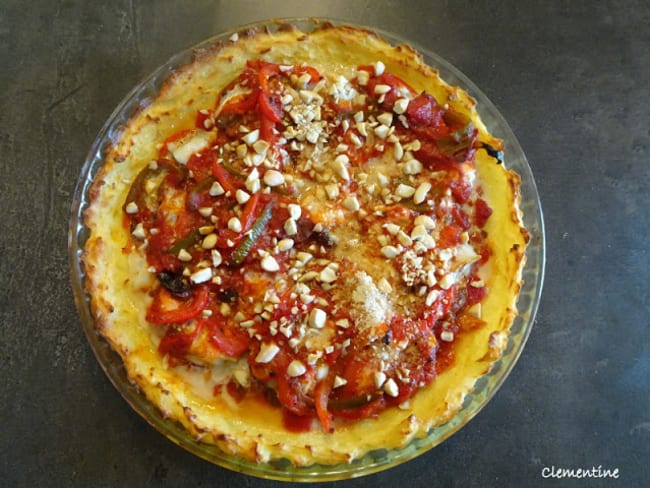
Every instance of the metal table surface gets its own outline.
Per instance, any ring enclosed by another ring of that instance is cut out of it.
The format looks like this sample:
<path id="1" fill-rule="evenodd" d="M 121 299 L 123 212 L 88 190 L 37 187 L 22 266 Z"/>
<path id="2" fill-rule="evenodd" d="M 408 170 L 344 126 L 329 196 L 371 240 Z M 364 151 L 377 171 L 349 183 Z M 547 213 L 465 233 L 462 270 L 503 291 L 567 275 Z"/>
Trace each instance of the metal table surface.
<path id="1" fill-rule="evenodd" d="M 643 1 L 570 2 L 370 1 L 336 0 L 105 2 L 4 0 L 0 6 L 0 263 L 1 389 L 0 486 L 275 486 L 276 482 L 260 480 L 218 468 L 176 447 L 134 413 L 105 377 L 82 334 L 69 283 L 66 234 L 73 188 L 90 144 L 113 109 L 129 89 L 172 54 L 211 35 L 240 24 L 271 17 L 325 16 L 373 26 L 401 34 L 435 51 L 470 77 L 501 110 L 520 140 L 535 175 L 545 214 L 548 250 L 545 287 L 536 323 L 522 357 L 503 387 L 485 409 L 456 435 L 417 459 L 383 473 L 334 484 L 344 486 L 512 486 L 650 486 L 650 256 L 650 3 Z M 618 478 L 547 477 L 563 468 L 600 468 L 618 471 Z"/>

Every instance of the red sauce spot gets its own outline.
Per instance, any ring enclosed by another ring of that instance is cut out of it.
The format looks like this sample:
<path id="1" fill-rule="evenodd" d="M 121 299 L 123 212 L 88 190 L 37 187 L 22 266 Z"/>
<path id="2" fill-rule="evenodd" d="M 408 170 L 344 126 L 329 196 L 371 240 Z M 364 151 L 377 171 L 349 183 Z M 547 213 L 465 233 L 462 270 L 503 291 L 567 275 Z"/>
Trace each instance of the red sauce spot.
<path id="1" fill-rule="evenodd" d="M 439 247 L 443 249 L 455 246 L 459 244 L 461 240 L 460 237 L 462 233 L 463 229 L 455 224 L 450 224 L 441 230 L 438 242 Z"/>
<path id="2" fill-rule="evenodd" d="M 186 166 L 188 170 L 192 172 L 194 180 L 197 182 L 202 182 L 206 178 L 212 174 L 212 164 L 214 160 L 214 155 L 212 151 L 202 151 L 201 153 L 192 155 L 189 159 Z"/>
<path id="3" fill-rule="evenodd" d="M 464 230 L 468 230 L 471 226 L 471 222 L 469 216 L 458 206 L 454 206 L 451 210 L 452 215 L 454 223 L 455 223 Z"/>
<path id="4" fill-rule="evenodd" d="M 472 187 L 466 181 L 462 180 L 454 180 L 450 182 L 450 187 L 452 194 L 456 200 L 461 203 L 466 203 L 471 195 Z"/>
<path id="5" fill-rule="evenodd" d="M 481 198 L 478 198 L 475 203 L 475 213 L 474 217 L 476 225 L 481 228 L 483 227 L 490 216 L 492 215 L 493 211 L 489 206 L 486 201 Z"/>
<path id="6" fill-rule="evenodd" d="M 433 96 L 426 93 L 423 93 L 409 102 L 406 114 L 410 126 L 425 126 L 429 129 L 434 128 L 444 123 L 442 119 L 442 112 Z"/>
<path id="7" fill-rule="evenodd" d="M 491 251 L 488 245 L 484 244 L 478 251 L 481 257 L 481 258 L 478 262 L 479 265 L 483 265 L 483 264 L 487 263 L 491 255 Z"/>
<path id="8" fill-rule="evenodd" d="M 453 342 L 439 341 L 439 347 L 436 354 L 436 365 L 435 369 L 437 376 L 444 371 L 452 365 L 454 361 L 454 351 Z"/>
<path id="9" fill-rule="evenodd" d="M 486 295 L 487 291 L 486 287 L 475 287 L 471 285 L 467 287 L 467 306 L 470 307 L 482 301 Z"/>
<path id="10" fill-rule="evenodd" d="M 293 413 L 286 409 L 283 409 L 283 424 L 286 429 L 292 432 L 310 432 L 314 417 L 309 415 L 305 416 L 300 416 Z"/>
<path id="11" fill-rule="evenodd" d="M 211 111 L 206 110 L 202 110 L 197 113 L 197 116 L 195 122 L 196 127 L 204 130 L 212 128 L 213 123 L 211 119 L 212 115 Z"/>
<path id="12" fill-rule="evenodd" d="M 237 383 L 232 381 L 227 384 L 227 390 L 230 396 L 238 403 L 242 401 L 246 394 L 247 390 Z"/>

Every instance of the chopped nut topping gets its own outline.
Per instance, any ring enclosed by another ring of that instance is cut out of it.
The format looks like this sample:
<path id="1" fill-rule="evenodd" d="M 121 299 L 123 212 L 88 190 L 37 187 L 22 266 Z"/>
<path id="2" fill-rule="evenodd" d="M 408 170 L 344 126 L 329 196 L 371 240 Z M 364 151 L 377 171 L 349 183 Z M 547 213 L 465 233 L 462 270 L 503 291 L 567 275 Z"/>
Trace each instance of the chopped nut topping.
<path id="1" fill-rule="evenodd" d="M 181 249 L 178 254 L 178 258 L 179 260 L 184 262 L 188 262 L 192 260 L 192 256 L 187 250 L 183 249 Z"/>
<path id="2" fill-rule="evenodd" d="M 404 163 L 404 170 L 405 174 L 410 175 L 416 175 L 421 173 L 423 169 L 422 163 L 416 159 L 410 159 Z"/>
<path id="3" fill-rule="evenodd" d="M 425 201 L 429 191 L 432 187 L 431 183 L 427 182 L 422 182 L 417 188 L 413 196 L 413 200 L 415 204 L 419 204 Z"/>
<path id="4" fill-rule="evenodd" d="M 399 390 L 398 386 L 395 381 L 391 378 L 389 378 L 383 385 L 383 389 L 385 393 L 392 397 L 397 397 L 399 394 Z"/>
<path id="5" fill-rule="evenodd" d="M 279 270 L 280 269 L 279 265 L 275 259 L 271 255 L 267 255 L 262 259 L 260 264 L 263 270 L 270 272 L 275 272 Z"/>
<path id="6" fill-rule="evenodd" d="M 353 211 L 357 211 L 360 209 L 360 205 L 356 197 L 352 195 L 352 196 L 347 197 L 343 202 L 343 204 L 348 210 Z"/>
<path id="7" fill-rule="evenodd" d="M 292 239 L 287 238 L 279 241 L 277 245 L 278 250 L 282 252 L 287 251 L 292 248 L 293 248 L 294 244 L 294 240 Z"/>
<path id="8" fill-rule="evenodd" d="M 217 240 L 217 234 L 213 233 L 212 233 L 210 234 L 209 234 L 203 239 L 202 244 L 202 248 L 205 249 L 212 249 L 216 246 Z"/>
<path id="9" fill-rule="evenodd" d="M 142 222 L 139 222 L 134 229 L 131 234 L 135 237 L 139 239 L 145 239 L 146 237 L 146 233 L 144 228 Z"/>
<path id="10" fill-rule="evenodd" d="M 399 184 L 396 189 L 395 192 L 396 195 L 403 198 L 409 198 L 409 197 L 413 196 L 416 190 L 412 187 L 408 185 L 403 184 Z"/>
<path id="11" fill-rule="evenodd" d="M 235 232 L 241 232 L 242 230 L 242 225 L 240 220 L 236 217 L 233 217 L 228 220 L 228 224 L 227 224 L 229 229 Z"/>
<path id="12" fill-rule="evenodd" d="M 387 93 L 391 91 L 391 87 L 389 85 L 381 84 L 377 84 L 374 89 L 374 93 L 378 95 L 386 94 Z"/>
<path id="13" fill-rule="evenodd" d="M 291 218 L 290 218 L 285 221 L 285 222 L 283 227 L 286 234 L 289 235 L 293 235 L 297 234 L 297 225 L 295 220 Z"/>
<path id="14" fill-rule="evenodd" d="M 293 360 L 287 367 L 287 375 L 291 377 L 297 377 L 303 375 L 307 370 L 305 365 L 301 361 L 297 360 Z"/>
<path id="15" fill-rule="evenodd" d="M 393 119 L 393 114 L 389 113 L 388 111 L 377 116 L 377 120 L 382 124 L 386 126 L 391 126 Z"/>
<path id="16" fill-rule="evenodd" d="M 288 209 L 290 214 L 290 217 L 295 220 L 297 220 L 301 217 L 302 211 L 302 210 L 301 206 L 297 204 L 292 203 L 288 205 Z"/>
<path id="17" fill-rule="evenodd" d="M 219 266 L 222 262 L 222 257 L 219 251 L 214 249 L 211 252 L 212 264 L 215 268 Z"/>
<path id="18" fill-rule="evenodd" d="M 248 145 L 252 145 L 259 140 L 259 129 L 255 129 L 254 131 L 249 132 L 244 136 L 242 137 L 242 141 Z"/>
<path id="19" fill-rule="evenodd" d="M 357 72 L 357 81 L 361 86 L 365 86 L 368 84 L 369 78 L 369 74 L 366 70 L 361 70 Z"/>
<path id="20" fill-rule="evenodd" d="M 216 182 L 213 182 L 209 191 L 210 196 L 218 196 L 222 195 L 226 192 L 225 191 L 219 182 L 215 181 Z"/>
<path id="21" fill-rule="evenodd" d="M 239 204 L 243 204 L 247 202 L 250 198 L 250 194 L 240 189 L 238 189 L 235 195 L 236 199 Z"/>
<path id="22" fill-rule="evenodd" d="M 405 113 L 409 104 L 409 99 L 405 98 L 401 98 L 396 100 L 393 107 L 393 111 L 397 114 L 400 115 Z"/>
<path id="23" fill-rule="evenodd" d="M 281 185 L 285 183 L 285 178 L 283 174 L 278 171 L 274 170 L 267 170 L 264 175 L 263 180 L 266 185 L 273 187 Z"/>
<path id="24" fill-rule="evenodd" d="M 393 155 L 396 161 L 400 161 L 403 158 L 404 154 L 403 146 L 398 142 L 397 141 L 393 147 Z"/>
<path id="25" fill-rule="evenodd" d="M 446 342 L 452 342 L 454 339 L 454 333 L 450 331 L 443 331 L 440 336 L 441 340 L 445 341 Z"/>
<path id="26" fill-rule="evenodd" d="M 197 271 L 190 275 L 190 279 L 193 283 L 198 284 L 203 283 L 209 281 L 212 277 L 212 268 L 204 268 Z"/>
<path id="27" fill-rule="evenodd" d="M 374 131 L 375 135 L 381 139 L 385 139 L 388 136 L 390 129 L 388 126 L 384 125 L 378 125 L 378 126 L 374 128 Z"/>
<path id="28" fill-rule="evenodd" d="M 337 276 L 336 272 L 332 267 L 328 266 L 329 267 L 322 268 L 324 269 L 320 272 L 319 279 L 321 282 L 330 283 L 336 280 Z"/>
<path id="29" fill-rule="evenodd" d="M 211 207 L 202 207 L 200 208 L 199 209 L 199 214 L 202 216 L 207 218 L 208 217 L 213 214 L 213 208 Z"/>
<path id="30" fill-rule="evenodd" d="M 378 371 L 374 373 L 374 379 L 375 385 L 378 389 L 382 387 L 386 381 L 387 378 L 385 373 L 381 371 Z"/>
<path id="31" fill-rule="evenodd" d="M 338 376 L 335 376 L 333 384 L 333 388 L 338 388 L 348 383 L 347 380 L 337 375 Z"/>
<path id="32" fill-rule="evenodd" d="M 350 176 L 348 172 L 347 165 L 349 162 L 348 156 L 344 154 L 340 154 L 333 160 L 332 167 L 338 176 L 342 179 L 346 181 L 350 181 Z"/>
<path id="33" fill-rule="evenodd" d="M 391 245 L 388 245 L 381 248 L 381 252 L 386 258 L 391 259 L 399 255 L 401 251 L 397 248 Z"/>
<path id="34" fill-rule="evenodd" d="M 440 294 L 440 291 L 434 289 L 429 292 L 426 297 L 425 302 L 426 306 L 431 306 L 438 298 Z"/>
<path id="35" fill-rule="evenodd" d="M 135 202 L 131 202 L 127 204 L 125 208 L 125 212 L 128 214 L 133 214 L 137 213 L 139 209 L 137 204 Z"/>
<path id="36" fill-rule="evenodd" d="M 427 230 L 431 230 L 435 228 L 435 221 L 430 217 L 426 215 L 419 215 L 419 216 L 415 218 L 414 223 L 417 226 L 422 226 Z"/>
<path id="37" fill-rule="evenodd" d="M 254 151 L 258 154 L 266 154 L 266 153 L 270 146 L 268 142 L 264 140 L 257 140 L 257 141 L 253 143 L 253 147 Z"/>
<path id="38" fill-rule="evenodd" d="M 317 308 L 313 308 L 309 315 L 309 326 L 320 329 L 324 327 L 327 319 L 327 314 L 324 310 Z"/>
<path id="39" fill-rule="evenodd" d="M 256 363 L 270 363 L 280 350 L 280 348 L 274 343 L 262 343 L 259 351 L 255 359 Z"/>

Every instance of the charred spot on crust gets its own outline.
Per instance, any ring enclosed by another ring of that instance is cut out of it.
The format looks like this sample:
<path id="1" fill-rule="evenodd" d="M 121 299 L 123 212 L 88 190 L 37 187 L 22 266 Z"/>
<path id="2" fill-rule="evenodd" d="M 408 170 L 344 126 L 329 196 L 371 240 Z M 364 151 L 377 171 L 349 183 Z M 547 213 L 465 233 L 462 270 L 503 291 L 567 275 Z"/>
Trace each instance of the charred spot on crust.
<path id="1" fill-rule="evenodd" d="M 503 156 L 503 151 L 495 148 L 489 144 L 482 142 L 481 144 L 482 148 L 486 151 L 488 155 L 497 160 L 497 164 L 502 164 L 503 162 L 504 154 Z"/>

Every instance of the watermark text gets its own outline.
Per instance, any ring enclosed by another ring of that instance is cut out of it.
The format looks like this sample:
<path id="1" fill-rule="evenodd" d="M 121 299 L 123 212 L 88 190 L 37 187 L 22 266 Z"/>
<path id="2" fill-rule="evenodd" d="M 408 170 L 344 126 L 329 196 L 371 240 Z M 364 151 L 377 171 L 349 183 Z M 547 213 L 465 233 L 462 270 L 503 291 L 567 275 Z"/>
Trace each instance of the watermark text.
<path id="1" fill-rule="evenodd" d="M 602 465 L 589 467 L 575 468 L 571 468 L 557 467 L 553 465 L 549 467 L 546 466 L 542 468 L 541 474 L 542 478 L 555 478 L 559 479 L 564 478 L 609 478 L 618 479 L 620 476 L 619 468 L 603 468 Z"/>

